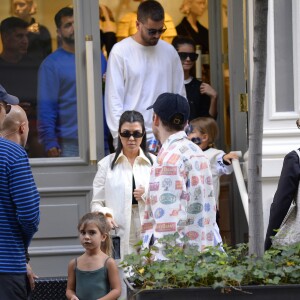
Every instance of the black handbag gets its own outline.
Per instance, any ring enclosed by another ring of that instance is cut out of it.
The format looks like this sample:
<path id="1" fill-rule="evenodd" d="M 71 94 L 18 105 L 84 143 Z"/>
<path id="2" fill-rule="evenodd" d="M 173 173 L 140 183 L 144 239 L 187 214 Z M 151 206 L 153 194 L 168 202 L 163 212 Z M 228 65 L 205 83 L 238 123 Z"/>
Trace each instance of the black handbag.
<path id="1" fill-rule="evenodd" d="M 113 235 L 112 237 L 111 235 L 113 247 L 112 252 L 112 257 L 115 259 L 119 259 L 121 258 L 120 247 L 120 237 L 116 235 Z"/>
<path id="2" fill-rule="evenodd" d="M 111 235 L 112 243 L 112 248 L 113 246 L 112 253 L 112 257 L 115 259 L 119 259 L 121 258 L 120 245 L 120 238 L 117 234 L 117 228 L 114 228 L 115 234 L 113 235 Z"/>

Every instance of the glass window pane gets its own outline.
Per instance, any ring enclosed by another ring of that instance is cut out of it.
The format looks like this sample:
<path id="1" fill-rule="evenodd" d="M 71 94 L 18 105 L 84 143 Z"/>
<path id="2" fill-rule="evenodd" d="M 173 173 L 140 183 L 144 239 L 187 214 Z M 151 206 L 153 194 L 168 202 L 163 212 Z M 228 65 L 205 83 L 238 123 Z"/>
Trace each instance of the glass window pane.
<path id="1" fill-rule="evenodd" d="M 26 148 L 30 157 L 69 156 L 79 156 L 77 126 L 77 108 L 74 35 L 74 20 L 72 14 L 67 10 L 60 16 L 58 30 L 53 18 L 61 8 L 71 5 L 72 1 L 61 0 L 53 1 L 12 0 L 1 7 L 1 45 L 0 68 L 0 83 L 4 86 L 8 93 L 18 96 L 20 100 L 20 106 L 26 111 L 29 122 L 29 134 Z M 16 128 L 12 126 L 11 133 L 7 137 L 13 136 Z M 16 119 L 18 115 L 10 117 Z"/>
<path id="2" fill-rule="evenodd" d="M 294 111 L 294 98 L 293 63 L 293 58 L 292 21 L 291 17 L 292 13 L 292 0 L 288 0 L 282 1 L 278 0 L 274 0 L 274 27 L 275 61 L 276 96 L 276 111 L 281 112 Z"/>

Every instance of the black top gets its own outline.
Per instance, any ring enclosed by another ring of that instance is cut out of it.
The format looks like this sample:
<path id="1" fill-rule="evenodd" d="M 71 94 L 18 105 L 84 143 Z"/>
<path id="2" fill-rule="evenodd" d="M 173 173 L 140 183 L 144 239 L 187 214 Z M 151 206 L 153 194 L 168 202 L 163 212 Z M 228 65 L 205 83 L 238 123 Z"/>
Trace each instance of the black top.
<path id="1" fill-rule="evenodd" d="M 269 222 L 266 235 L 265 246 L 265 250 L 269 249 L 272 243 L 270 238 L 276 234 L 275 230 L 279 229 L 281 224 L 285 217 L 296 194 L 297 194 L 300 177 L 300 170 L 299 159 L 298 155 L 294 150 L 285 156 L 281 173 L 278 185 L 277 190 L 274 196 L 273 202 L 270 209 L 270 213 Z"/>
<path id="2" fill-rule="evenodd" d="M 139 203 L 137 201 L 133 194 L 132 192 L 132 204 L 134 205 Z M 136 188 L 134 176 L 133 175 L 133 179 L 132 183 L 133 182 L 132 190 L 133 192 Z"/>
<path id="3" fill-rule="evenodd" d="M 209 51 L 209 36 L 208 29 L 203 26 L 197 21 L 196 25 L 197 23 L 198 32 L 195 31 L 192 27 L 188 21 L 186 17 L 184 17 L 179 25 L 176 26 L 177 34 L 180 35 L 184 36 L 188 36 L 193 39 L 196 44 L 196 45 L 200 45 L 201 47 L 202 54 L 207 54 Z"/>
<path id="4" fill-rule="evenodd" d="M 185 85 L 187 96 L 188 101 L 190 106 L 190 115 L 189 120 L 192 120 L 199 117 L 205 117 L 210 116 L 209 114 L 210 102 L 210 97 L 204 94 L 200 94 L 200 86 L 202 82 L 198 80 L 194 77 L 191 82 Z"/>
<path id="5" fill-rule="evenodd" d="M 8 62 L 4 60 L 0 56 L 0 82 L 5 88 L 8 93 L 17 96 L 21 102 L 25 102 L 29 103 L 34 106 L 36 105 L 37 81 L 38 65 L 36 60 L 32 60 L 30 56 L 25 56 L 16 64 Z"/>
<path id="6" fill-rule="evenodd" d="M 100 31 L 100 38 L 101 48 L 103 51 L 104 45 L 107 52 L 107 56 L 109 56 L 111 50 L 114 44 L 117 42 L 116 35 L 114 32 L 106 32 L 104 33 L 101 29 Z"/>

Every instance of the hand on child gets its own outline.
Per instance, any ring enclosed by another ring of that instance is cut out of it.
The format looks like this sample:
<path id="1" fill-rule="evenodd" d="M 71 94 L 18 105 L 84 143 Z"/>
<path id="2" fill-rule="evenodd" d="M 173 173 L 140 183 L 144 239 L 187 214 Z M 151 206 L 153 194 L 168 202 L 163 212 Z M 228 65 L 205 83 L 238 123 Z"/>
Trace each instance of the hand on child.
<path id="1" fill-rule="evenodd" d="M 207 96 L 216 98 L 217 97 L 217 93 L 210 85 L 206 83 L 202 83 L 200 87 L 200 93 L 202 94 L 206 94 Z"/>
<path id="2" fill-rule="evenodd" d="M 71 297 L 70 300 L 79 300 L 79 298 L 75 295 Z"/>
<path id="3" fill-rule="evenodd" d="M 134 190 L 133 193 L 134 196 L 137 201 L 143 200 L 143 198 L 142 197 L 145 192 L 145 188 L 142 186 L 140 186 Z"/>
<path id="4" fill-rule="evenodd" d="M 229 152 L 231 153 L 228 153 L 223 156 L 223 160 L 230 164 L 232 163 L 232 159 L 238 159 L 238 155 L 234 152 Z"/>

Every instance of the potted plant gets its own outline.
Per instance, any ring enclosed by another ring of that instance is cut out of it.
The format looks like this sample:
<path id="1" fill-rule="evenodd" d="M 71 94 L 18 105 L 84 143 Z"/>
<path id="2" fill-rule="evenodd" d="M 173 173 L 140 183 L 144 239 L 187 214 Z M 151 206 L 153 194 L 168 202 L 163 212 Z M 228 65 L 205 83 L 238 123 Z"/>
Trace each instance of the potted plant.
<path id="1" fill-rule="evenodd" d="M 161 300 L 192 299 L 219 299 L 227 297 L 243 299 L 251 297 L 256 300 L 265 299 L 299 299 L 300 291 L 300 250 L 300 244 L 287 247 L 274 248 L 267 251 L 261 259 L 253 256 L 248 256 L 248 244 L 240 244 L 235 247 L 224 246 L 224 251 L 218 247 L 211 247 L 201 253 L 194 247 L 180 247 L 175 244 L 178 239 L 178 234 L 168 236 L 158 241 L 164 244 L 167 260 L 153 260 L 153 255 L 156 250 L 155 246 L 140 250 L 138 254 L 131 254 L 126 256 L 121 264 L 126 274 L 125 280 L 128 287 L 128 299 L 141 300 L 157 299 Z"/>

